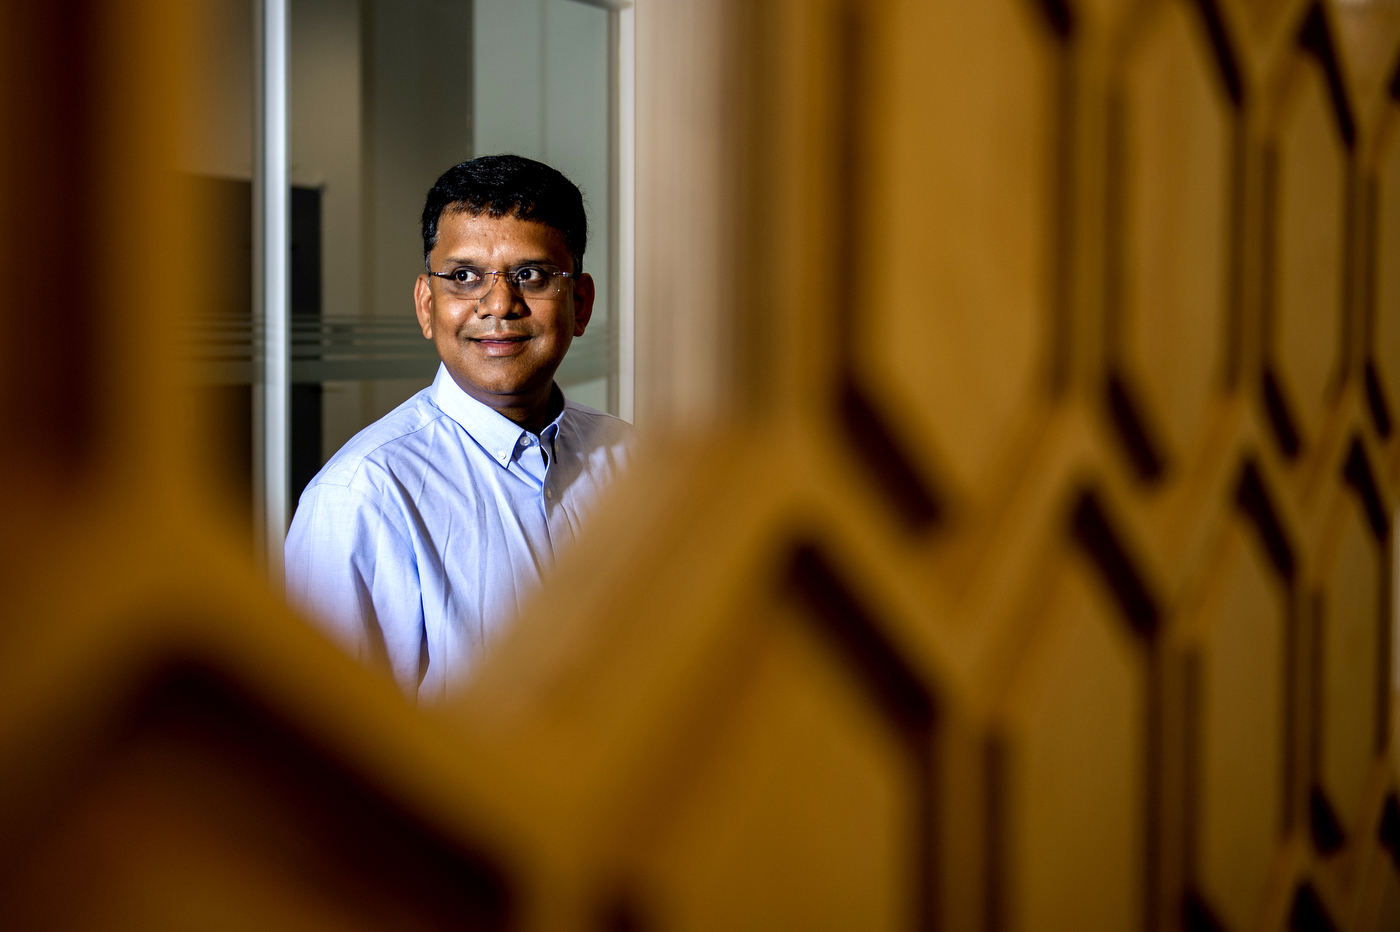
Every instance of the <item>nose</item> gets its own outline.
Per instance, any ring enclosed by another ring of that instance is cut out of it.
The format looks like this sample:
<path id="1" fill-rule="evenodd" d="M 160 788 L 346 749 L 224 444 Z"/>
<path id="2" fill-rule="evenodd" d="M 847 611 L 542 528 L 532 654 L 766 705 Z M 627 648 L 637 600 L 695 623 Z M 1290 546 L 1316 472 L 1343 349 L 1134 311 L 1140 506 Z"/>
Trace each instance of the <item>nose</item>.
<path id="1" fill-rule="evenodd" d="M 486 294 L 479 298 L 474 309 L 478 316 L 508 318 L 520 316 L 519 304 L 521 300 L 509 283 L 509 279 L 503 279 L 504 271 L 492 270 L 487 273 L 493 277 Z"/>

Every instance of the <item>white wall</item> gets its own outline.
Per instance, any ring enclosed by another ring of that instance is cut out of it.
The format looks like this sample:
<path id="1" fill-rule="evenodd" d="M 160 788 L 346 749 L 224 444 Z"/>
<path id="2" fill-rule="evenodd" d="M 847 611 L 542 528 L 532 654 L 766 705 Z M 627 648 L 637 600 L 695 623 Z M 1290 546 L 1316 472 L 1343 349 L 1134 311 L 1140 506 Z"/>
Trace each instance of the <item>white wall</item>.
<path id="1" fill-rule="evenodd" d="M 576 340 L 557 377 L 569 397 L 601 409 L 607 408 L 609 314 L 613 303 L 609 248 L 609 133 L 608 14 L 604 10 L 569 0 L 474 0 L 475 154 L 513 153 L 542 161 L 560 170 L 582 189 L 589 222 L 589 239 L 583 266 L 597 281 L 598 298 L 593 321 L 585 337 Z"/>
<path id="2" fill-rule="evenodd" d="M 355 315 L 361 312 L 360 272 L 361 256 L 360 135 L 361 131 L 360 10 L 359 0 L 293 0 L 290 6 L 290 177 L 293 184 L 322 188 L 322 312 L 327 315 Z"/>
<path id="3" fill-rule="evenodd" d="M 326 205 L 323 232 L 327 277 L 333 276 L 329 255 L 340 248 L 333 239 L 355 244 L 353 270 L 341 276 L 345 288 L 355 290 L 361 315 L 412 322 L 412 285 L 422 266 L 419 220 L 426 192 L 442 170 L 472 156 L 471 3 L 467 0 L 292 0 L 310 11 L 320 9 L 321 41 L 337 49 L 321 53 L 328 87 L 339 88 L 338 101 L 322 100 L 323 113 L 305 124 L 308 132 L 321 125 L 319 142 L 343 151 L 347 167 L 354 160 L 358 213 L 334 216 Z M 323 399 L 323 450 L 329 456 L 356 432 L 427 384 L 426 380 L 400 379 L 325 383 Z M 356 62 L 352 81 L 348 64 L 330 81 L 333 63 Z M 342 312 L 327 290 L 326 314 Z M 354 106 L 354 120 L 332 108 Z M 352 11 L 356 19 L 354 31 L 343 27 Z"/>
<path id="4" fill-rule="evenodd" d="M 365 196 L 372 213 L 365 237 L 371 278 L 366 289 L 377 316 L 413 314 L 412 291 L 415 278 L 423 267 L 419 223 L 426 192 L 444 170 L 472 156 L 472 4 L 455 0 L 365 0 L 368 31 L 364 45 L 365 88 Z"/>

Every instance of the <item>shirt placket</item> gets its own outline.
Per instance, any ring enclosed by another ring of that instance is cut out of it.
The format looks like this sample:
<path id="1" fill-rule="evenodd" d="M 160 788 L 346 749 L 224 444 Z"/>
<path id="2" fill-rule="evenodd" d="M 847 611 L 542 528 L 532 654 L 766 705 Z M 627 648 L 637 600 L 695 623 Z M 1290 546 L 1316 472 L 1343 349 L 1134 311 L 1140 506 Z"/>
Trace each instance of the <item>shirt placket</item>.
<path id="1" fill-rule="evenodd" d="M 556 449 L 558 424 L 551 424 L 538 437 L 522 430 L 515 449 L 515 467 L 535 486 L 551 548 L 572 538 L 572 532 L 560 500 L 560 491 L 554 483 L 558 473 L 555 466 L 557 460 Z"/>
<path id="2" fill-rule="evenodd" d="M 545 452 L 537 437 L 527 432 L 522 432 L 517 442 L 515 460 L 519 469 L 543 496 L 548 472 Z"/>
<path id="3" fill-rule="evenodd" d="M 555 480 L 557 476 L 556 464 L 557 460 L 556 442 L 558 431 L 557 421 L 543 431 L 540 439 L 541 447 L 548 450 L 547 463 L 543 479 L 544 489 L 546 522 L 549 527 L 552 540 L 560 540 L 559 533 L 563 514 L 559 491 L 556 487 Z"/>
<path id="4" fill-rule="evenodd" d="M 510 470 L 523 479 L 533 487 L 535 495 L 534 501 L 539 507 L 539 515 L 545 536 L 544 544 L 552 561 L 554 551 L 553 530 L 550 525 L 546 486 L 548 478 L 547 459 L 538 437 L 522 430 L 512 452 Z"/>

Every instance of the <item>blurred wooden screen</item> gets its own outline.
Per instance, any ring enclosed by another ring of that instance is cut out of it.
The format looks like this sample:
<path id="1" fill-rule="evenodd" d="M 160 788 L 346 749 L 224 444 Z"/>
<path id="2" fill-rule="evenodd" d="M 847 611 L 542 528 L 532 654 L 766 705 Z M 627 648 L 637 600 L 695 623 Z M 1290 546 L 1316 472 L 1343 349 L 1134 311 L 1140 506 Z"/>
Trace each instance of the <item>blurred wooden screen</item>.
<path id="1" fill-rule="evenodd" d="M 538 599 L 449 706 L 424 715 L 312 635 L 264 590 L 207 496 L 196 432 L 167 431 L 179 314 L 164 275 L 198 265 L 194 238 L 174 235 L 180 202 L 157 173 L 176 105 L 175 3 L 92 3 L 75 38 L 67 19 L 11 6 L 5 13 L 6 216 L 3 419 L 16 443 L 0 474 L 24 493 L 6 520 L 6 654 L 15 673 L 0 683 L 0 914 L 29 926 L 345 928 L 1152 930 L 1383 930 L 1400 928 L 1400 798 L 1397 794 L 1394 512 L 1400 484 L 1400 3 L 1299 0 L 639 0 L 637 7 L 637 416 L 651 447 Z M 56 205 L 120 247 L 98 265 L 110 290 L 79 289 Z M 43 338 L 35 276 L 66 283 L 65 343 Z M 76 105 L 121 119 L 67 120 Z M 33 97 L 17 75 L 46 75 Z"/>

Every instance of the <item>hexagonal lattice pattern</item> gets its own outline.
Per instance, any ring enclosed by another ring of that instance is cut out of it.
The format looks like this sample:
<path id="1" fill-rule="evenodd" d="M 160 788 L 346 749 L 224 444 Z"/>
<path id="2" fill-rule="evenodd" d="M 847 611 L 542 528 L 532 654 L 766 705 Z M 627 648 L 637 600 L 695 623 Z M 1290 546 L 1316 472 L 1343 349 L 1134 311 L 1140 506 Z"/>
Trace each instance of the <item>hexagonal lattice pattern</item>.
<path id="1" fill-rule="evenodd" d="M 1380 643 L 1381 579 L 1380 555 L 1361 506 L 1350 500 L 1345 503 L 1340 534 L 1321 596 L 1320 638 L 1320 743 L 1319 780 L 1345 831 L 1354 826 L 1359 816 L 1366 775 L 1376 755 L 1377 680 Z"/>
<path id="2" fill-rule="evenodd" d="M 673 929 L 760 929 L 787 926 L 903 930 L 917 924 L 925 887 L 920 834 L 927 826 L 927 772 L 922 764 L 932 724 L 930 701 L 813 550 L 803 550 L 797 557 L 794 577 L 797 599 L 759 608 L 742 650 L 737 653 L 711 708 L 705 738 L 685 752 L 684 769 L 645 828 L 644 911 Z M 757 913 L 750 905 L 761 900 L 769 904 Z"/>
<path id="3" fill-rule="evenodd" d="M 1146 401 L 1148 421 L 1165 440 L 1167 457 L 1188 455 L 1196 443 L 1208 398 L 1219 381 L 1226 336 L 1229 280 L 1230 170 L 1232 108 L 1219 76 L 1219 66 L 1188 3 L 1162 3 L 1128 59 L 1123 86 L 1122 196 L 1121 291 L 1121 352 Z"/>
<path id="4" fill-rule="evenodd" d="M 691 317 L 701 350 L 664 337 L 688 310 L 638 298 L 638 399 L 725 398 L 637 463 L 508 633 L 493 642 L 449 717 L 419 716 L 284 617 L 202 530 L 177 435 L 109 448 L 75 472 L 82 508 L 48 507 L 70 490 L 14 456 L 12 488 L 36 490 L 33 524 L 18 525 L 1 616 L 27 623 L 0 689 L 0 827 L 0 910 L 17 901 L 58 926 L 132 877 L 137 914 L 220 919 L 219 901 L 269 906 L 267 925 L 398 918 L 536 929 L 976 929 L 1000 932 L 1310 929 L 1391 932 L 1400 916 L 1400 820 L 1386 627 L 1400 435 L 1382 430 L 1370 384 L 1383 385 L 1400 422 L 1400 130 L 1356 75 L 1396 68 L 1400 30 L 1334 51 L 1337 0 L 834 0 L 818 3 L 648 3 L 637 17 L 637 233 L 640 265 L 698 288 L 714 276 L 752 291 Z M 162 204 L 143 170 L 134 202 L 109 183 L 131 140 L 177 135 L 141 109 L 153 132 L 72 136 L 72 191 L 100 193 L 95 238 L 160 243 L 138 201 Z M 125 386 L 102 435 L 140 437 L 164 410 L 158 357 L 107 353 L 103 373 Z M 108 731 L 154 695 L 147 671 L 184 656 L 207 699 L 169 702 L 171 724 Z M 160 334 L 171 306 L 98 298 L 85 307 L 97 333 Z M 11 110 L 59 114 L 5 149 L 101 124 L 0 85 Z M 155 246 L 128 253 L 143 282 L 200 258 Z M 0 410 L 21 445 L 31 440 L 35 398 L 10 392 Z M 1155 453 L 1127 464 L 1114 448 L 1135 422 Z M 8 230 L 29 230 L 34 211 L 13 197 L 0 206 Z M 70 547 L 62 528 L 90 511 L 95 523 Z M 100 0 L 98 22 L 125 21 L 119 4 Z M 29 347 L 0 345 L 19 376 Z M 727 262 L 658 263 L 658 258 L 725 255 Z M 171 7 L 133 5 L 164 28 Z M 318 894 L 309 912 L 287 878 Z M 121 30 L 86 31 L 95 50 Z M 68 70 L 75 87 L 107 71 Z M 133 487 L 136 470 L 170 478 Z M 1349 365 L 1364 346 L 1376 370 Z"/>
<path id="5" fill-rule="evenodd" d="M 1255 30 L 1262 31 L 1275 22 L 1280 15 L 1290 9 L 1292 5 L 1285 0 L 1242 0 L 1239 6 L 1243 7 L 1248 15 L 1252 26 Z"/>
<path id="6" fill-rule="evenodd" d="M 371 783 L 264 708 L 258 699 L 225 681 L 229 671 L 177 666 L 153 671 L 125 687 L 136 700 L 112 703 L 119 715 L 104 724 L 83 758 L 81 778 L 64 787 L 37 816 L 41 839 L 29 845 L 20 871 L 9 870 L 0 886 L 0 914 L 8 927 L 32 928 L 200 927 L 212 922 L 227 928 L 501 928 L 511 913 L 515 893 L 499 864 L 445 841 L 412 810 L 386 802 L 384 786 Z M 74 876 L 88 877 L 82 894 L 72 895 Z"/>
<path id="7" fill-rule="evenodd" d="M 984 480 L 1044 371 L 1048 326 L 1055 140 L 1056 39 L 1033 4 L 1018 0 L 987 0 L 977 3 L 910 1 L 901 5 L 898 32 L 892 37 L 888 140 L 872 178 L 878 224 L 868 245 L 868 268 L 897 267 L 910 287 L 862 289 L 869 301 L 857 342 L 863 384 L 896 391 L 888 410 L 906 410 L 927 428 L 914 433 L 935 437 L 960 483 L 975 486 Z"/>
<path id="8" fill-rule="evenodd" d="M 1199 658 L 1199 771 L 1195 883 L 1229 929 L 1249 929 L 1260 905 L 1284 814 L 1284 679 L 1287 637 L 1287 604 L 1281 584 L 1261 547 L 1237 530 L 1232 555 L 1219 569 L 1214 592 L 1208 607 Z"/>
<path id="9" fill-rule="evenodd" d="M 1394 117 L 1378 167 L 1376 194 L 1376 241 L 1373 246 L 1377 260 L 1375 284 L 1376 288 L 1375 308 L 1376 318 L 1373 339 L 1373 356 L 1379 369 L 1393 415 L 1400 415 L 1400 264 L 1387 259 L 1400 254 L 1400 118 Z"/>
<path id="10" fill-rule="evenodd" d="M 1134 927 L 1140 915 L 1144 800 L 1142 794 L 1145 706 L 1143 663 L 1127 627 L 1083 563 L 1068 566 L 1045 595 L 1045 609 L 1036 622 L 1041 634 L 1031 661 L 1020 671 L 1010 705 L 1009 810 L 1012 821 L 1008 875 L 1014 885 L 1015 929 L 1123 930 Z M 1065 858 L 1067 839 L 1074 839 L 1078 856 Z"/>
<path id="11" fill-rule="evenodd" d="M 735 717 L 696 767 L 684 804 L 663 824 L 655 858 L 658 907 L 672 928 L 763 928 L 765 923 L 745 915 L 735 892 L 753 883 L 788 889 L 790 896 L 769 898 L 775 913 L 767 918 L 777 925 L 804 915 L 819 925 L 825 922 L 892 930 L 909 927 L 910 890 L 898 882 L 916 815 L 898 747 L 885 734 L 870 708 L 849 688 L 837 663 L 795 625 L 782 625 L 760 652 L 753 668 L 737 687 Z M 836 852 L 853 846 L 865 852 L 860 870 L 846 870 Z M 799 780 L 802 773 L 823 774 L 821 783 Z M 802 783 L 802 793 L 788 791 Z"/>
<path id="12" fill-rule="evenodd" d="M 1286 394 L 1305 441 L 1317 432 L 1329 383 L 1336 370 L 1341 346 L 1345 152 L 1338 134 L 1325 73 L 1312 58 L 1300 57 L 1293 96 L 1276 148 L 1274 259 L 1271 275 L 1273 356 Z"/>

